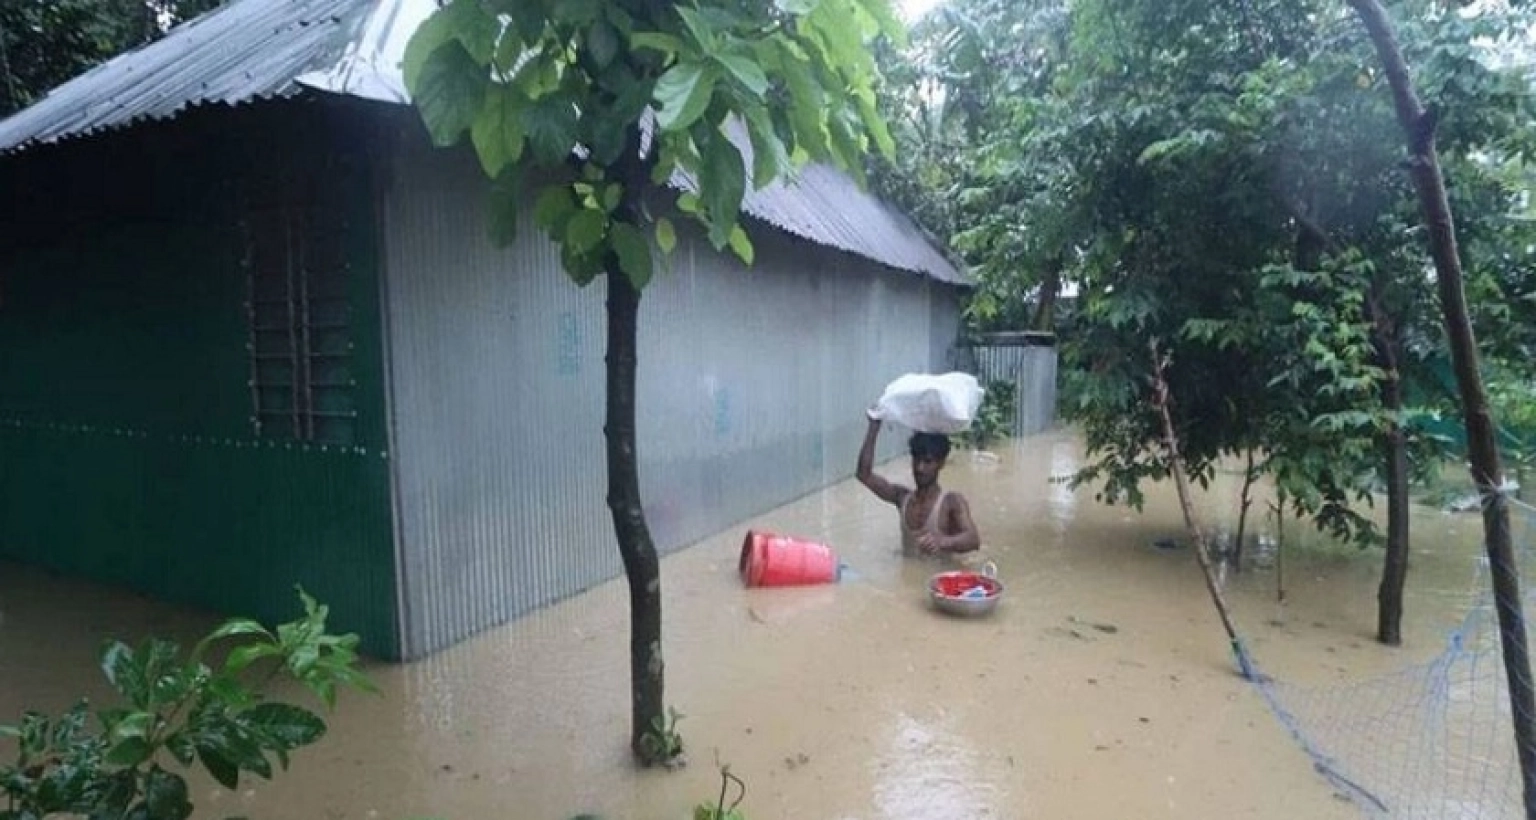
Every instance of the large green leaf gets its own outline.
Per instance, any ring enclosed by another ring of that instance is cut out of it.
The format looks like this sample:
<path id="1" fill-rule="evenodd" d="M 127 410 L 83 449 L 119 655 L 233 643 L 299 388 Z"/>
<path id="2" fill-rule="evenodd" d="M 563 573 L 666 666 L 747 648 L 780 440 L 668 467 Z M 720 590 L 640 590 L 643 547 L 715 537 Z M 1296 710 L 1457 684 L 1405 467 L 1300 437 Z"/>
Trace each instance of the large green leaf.
<path id="1" fill-rule="evenodd" d="M 538 52 L 528 57 L 525 64 L 512 78 L 513 84 L 524 92 L 530 100 L 541 100 L 559 90 L 562 73 L 562 62 L 552 57 L 546 52 Z M 521 54 L 518 59 L 523 59 Z"/>
<path id="2" fill-rule="evenodd" d="M 677 4 L 677 12 L 687 31 L 697 46 L 706 54 L 715 54 L 718 50 L 722 34 L 720 26 L 706 16 L 702 7 L 692 7 L 682 4 Z"/>
<path id="3" fill-rule="evenodd" d="M 524 127 L 529 145 L 535 160 L 542 165 L 552 165 L 560 163 L 567 159 L 575 148 L 578 123 L 578 114 L 573 104 L 564 95 L 554 94 L 542 98 L 526 109 Z"/>
<path id="4" fill-rule="evenodd" d="M 453 41 L 440 46 L 427 60 L 422 69 L 413 97 L 434 142 L 440 146 L 452 145 L 472 126 L 481 108 L 489 81 L 486 68 L 476 63 L 460 43 Z"/>
<path id="5" fill-rule="evenodd" d="M 166 771 L 157 766 L 152 766 L 145 777 L 144 786 L 145 806 L 152 820 L 184 820 L 191 815 L 193 807 L 189 799 L 187 785 L 184 779 L 178 775 Z"/>
<path id="6" fill-rule="evenodd" d="M 753 188 L 761 188 L 776 179 L 789 173 L 790 163 L 783 143 L 776 133 L 767 110 L 761 107 L 755 106 L 748 108 L 745 113 L 749 136 L 753 151 Z"/>
<path id="7" fill-rule="evenodd" d="M 601 258 L 594 254 L 583 254 L 577 251 L 570 244 L 562 244 L 561 249 L 562 266 L 569 278 L 580 287 L 585 287 L 596 279 L 603 271 Z"/>
<path id="8" fill-rule="evenodd" d="M 754 97 L 761 99 L 768 89 L 769 82 L 762 68 L 752 57 L 737 53 L 721 53 L 715 58 L 729 73 L 751 92 Z"/>
<path id="9" fill-rule="evenodd" d="M 196 745 L 198 758 L 214 780 L 227 789 L 233 790 L 238 788 L 239 769 L 221 750 L 209 744 L 200 743 Z"/>
<path id="10" fill-rule="evenodd" d="M 165 747 L 178 762 L 184 767 L 190 767 L 195 761 L 196 749 L 190 736 L 184 732 L 176 732 L 166 738 Z"/>
<path id="11" fill-rule="evenodd" d="M 663 253 L 670 254 L 676 246 L 677 242 L 676 230 L 672 221 L 664 216 L 656 221 L 655 229 L 657 245 Z"/>
<path id="12" fill-rule="evenodd" d="M 501 0 L 498 4 L 499 10 L 503 11 L 509 21 L 510 32 L 516 35 L 515 40 L 520 47 L 535 43 L 544 35 L 547 23 L 546 12 L 547 4 L 540 2 L 531 2 L 527 0 Z"/>
<path id="13" fill-rule="evenodd" d="M 584 136 L 583 142 L 591 150 L 591 161 L 606 168 L 616 162 L 624 153 L 632 119 L 624 118 L 612 112 L 605 112 L 598 116 L 589 116 L 582 121 Z"/>
<path id="14" fill-rule="evenodd" d="M 732 229 L 728 243 L 733 252 L 749 267 L 753 264 L 755 257 L 754 246 L 746 232 L 741 226 L 737 225 Z"/>
<path id="15" fill-rule="evenodd" d="M 205 640 L 211 641 L 229 637 L 245 635 L 261 635 L 270 637 L 269 631 L 260 623 L 250 619 L 237 618 L 228 620 L 212 632 Z"/>
<path id="16" fill-rule="evenodd" d="M 244 719 L 255 729 L 272 741 L 279 749 L 290 750 L 311 744 L 323 736 L 326 730 L 325 723 L 315 714 L 300 707 L 282 703 L 271 702 L 258 705 L 243 714 Z"/>
<path id="17" fill-rule="evenodd" d="M 157 720 L 156 713 L 145 711 L 134 711 L 132 712 L 120 713 L 111 720 L 111 737 L 118 740 L 134 737 L 146 738 L 155 727 Z"/>
<path id="18" fill-rule="evenodd" d="M 577 206 L 568 186 L 556 184 L 545 187 L 540 193 L 536 201 L 533 213 L 535 224 L 551 235 L 559 236 L 564 234 L 566 222 L 575 214 Z"/>
<path id="19" fill-rule="evenodd" d="M 521 157 L 525 138 L 522 109 L 525 98 L 517 89 L 501 83 L 492 83 L 487 88 L 483 104 L 473 122 L 471 129 L 471 139 L 486 175 L 494 179 L 509 165 L 517 162 Z"/>
<path id="20" fill-rule="evenodd" d="M 789 120 L 794 130 L 796 145 L 816 156 L 825 156 L 829 148 L 829 140 L 826 123 L 825 92 L 806 62 L 795 58 L 784 59 L 783 77 L 790 94 Z"/>
<path id="21" fill-rule="evenodd" d="M 858 181 L 863 183 L 865 148 L 858 129 L 850 122 L 846 112 L 840 112 L 836 115 L 829 116 L 827 122 L 831 139 L 831 156 L 835 163 Z"/>
<path id="22" fill-rule="evenodd" d="M 660 107 L 657 112 L 657 124 L 663 131 L 677 131 L 686 129 L 701 117 L 710 102 L 718 76 L 717 70 L 712 66 L 695 62 L 679 62 L 665 72 L 658 80 L 654 92 L 654 98 Z"/>
<path id="23" fill-rule="evenodd" d="M 210 756 L 226 762 L 239 770 L 249 771 L 269 780 L 273 770 L 257 738 L 236 719 L 226 715 L 212 715 L 199 722 L 195 743 L 200 757 L 207 766 Z M 218 776 L 210 765 L 210 772 Z"/>
<path id="24" fill-rule="evenodd" d="M 612 63 L 618 51 L 619 45 L 619 34 L 615 28 L 605 20 L 599 19 L 585 32 L 585 45 L 594 62 L 599 69 L 605 68 Z"/>
<path id="25" fill-rule="evenodd" d="M 608 231 L 609 223 L 607 215 L 599 210 L 583 208 L 572 216 L 565 229 L 563 243 L 578 253 L 585 254 L 590 252 L 600 245 Z"/>
<path id="26" fill-rule="evenodd" d="M 864 129 L 873 139 L 880 154 L 887 159 L 894 158 L 895 148 L 894 141 L 883 116 L 878 110 L 874 93 L 867 89 L 860 89 L 856 96 L 860 116 Z"/>
<path id="27" fill-rule="evenodd" d="M 700 192 L 709 220 L 711 242 L 717 250 L 725 246 L 736 223 L 746 184 L 744 164 L 740 153 L 724 134 L 716 131 L 704 147 L 703 163 L 699 175 Z"/>
<path id="28" fill-rule="evenodd" d="M 477 63 L 484 65 L 489 62 L 495 49 L 502 25 L 482 7 L 481 0 L 453 0 L 439 12 L 448 16 L 454 29 L 454 35 Z"/>
<path id="29" fill-rule="evenodd" d="M 408 42 L 402 62 L 402 71 L 407 87 L 415 94 L 420 82 L 422 72 L 431 56 L 438 48 L 451 41 L 458 41 L 475 62 L 482 65 L 488 63 L 495 49 L 500 24 L 484 10 L 479 0 L 453 0 L 429 16 L 417 29 Z"/>
<path id="30" fill-rule="evenodd" d="M 249 666 L 256 661 L 264 658 L 275 657 L 281 654 L 281 650 L 276 644 L 262 643 L 254 643 L 239 647 L 232 651 L 226 660 L 225 665 L 226 672 L 237 673 Z"/>
<path id="31" fill-rule="evenodd" d="M 623 222 L 613 224 L 611 241 L 621 269 L 626 276 L 637 290 L 643 290 L 652 278 L 653 272 L 653 260 L 650 246 L 644 235 L 636 226 Z"/>
<path id="32" fill-rule="evenodd" d="M 136 736 L 126 738 L 113 745 L 108 751 L 105 760 L 112 765 L 122 767 L 132 767 L 137 766 L 147 760 L 154 751 L 154 747 L 145 738 Z"/>
<path id="33" fill-rule="evenodd" d="M 890 39 L 896 47 L 901 48 L 907 45 L 907 29 L 893 8 L 890 0 L 858 0 L 861 7 L 876 22 L 879 33 Z"/>
<path id="34" fill-rule="evenodd" d="M 841 3 L 823 2 L 802 19 L 812 41 L 820 46 L 825 56 L 825 64 L 830 68 L 836 68 L 859 65 L 868 61 L 860 27 L 845 13 L 846 7 Z"/>
<path id="35" fill-rule="evenodd" d="M 455 39 L 453 24 L 443 10 L 438 10 L 427 18 L 415 31 L 407 42 L 402 61 L 402 74 L 407 88 L 414 98 L 419 87 L 421 74 L 428 60 L 442 45 Z"/>

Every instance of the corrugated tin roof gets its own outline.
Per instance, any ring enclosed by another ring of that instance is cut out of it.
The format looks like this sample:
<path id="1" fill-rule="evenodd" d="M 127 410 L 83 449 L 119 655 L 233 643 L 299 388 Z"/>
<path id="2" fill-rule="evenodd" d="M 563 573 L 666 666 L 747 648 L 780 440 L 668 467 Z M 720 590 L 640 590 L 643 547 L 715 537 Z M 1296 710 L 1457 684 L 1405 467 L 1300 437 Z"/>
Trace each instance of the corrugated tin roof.
<path id="1" fill-rule="evenodd" d="M 306 87 L 397 104 L 409 103 L 399 67 L 405 46 L 417 26 L 435 9 L 434 0 L 234 0 L 220 9 L 181 26 L 153 44 L 118 57 L 57 88 L 38 103 L 0 123 L 0 154 L 120 127 L 143 120 L 171 118 L 192 107 L 292 96 Z M 898 210 L 858 186 L 850 177 L 824 164 L 804 167 L 796 178 L 747 193 L 742 209 L 749 215 L 804 239 L 954 285 L 970 281 Z M 681 188 L 694 187 L 688 178 L 679 174 L 672 183 Z M 735 141 L 746 150 L 746 142 L 737 132 Z"/>
<path id="2" fill-rule="evenodd" d="M 332 65 L 352 41 L 373 0 L 239 0 L 178 27 L 154 44 L 119 56 L 62 85 L 34 105 L 0 122 L 0 153 L 123 126 L 142 120 L 174 117 L 188 108 L 209 104 L 231 104 L 291 95 L 301 89 L 295 78 L 318 67 Z"/>
<path id="3" fill-rule="evenodd" d="M 846 174 L 826 164 L 813 164 L 802 167 L 793 178 L 774 182 L 757 191 L 749 187 L 742 204 L 743 211 L 760 220 L 801 238 L 858 255 L 895 268 L 925 274 L 949 284 L 969 284 L 969 280 L 926 238 L 922 230 L 900 210 L 862 188 Z M 753 168 L 753 152 L 744 128 L 732 121 L 727 133 L 743 155 L 745 168 Z M 697 191 L 697 184 L 689 175 L 676 171 L 670 184 L 681 189 Z"/>

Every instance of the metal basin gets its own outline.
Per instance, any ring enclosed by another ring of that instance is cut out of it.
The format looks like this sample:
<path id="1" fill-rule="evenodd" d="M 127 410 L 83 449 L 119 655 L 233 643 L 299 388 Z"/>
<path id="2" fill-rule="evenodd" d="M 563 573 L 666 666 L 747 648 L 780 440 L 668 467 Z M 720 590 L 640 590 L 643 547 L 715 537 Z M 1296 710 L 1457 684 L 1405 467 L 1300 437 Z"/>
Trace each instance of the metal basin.
<path id="1" fill-rule="evenodd" d="M 1004 588 L 1002 583 L 996 579 L 996 567 L 990 563 L 982 572 L 962 570 L 945 572 L 934 575 L 929 582 L 929 594 L 935 608 L 947 614 L 963 617 L 980 617 L 991 613 L 997 606 Z"/>

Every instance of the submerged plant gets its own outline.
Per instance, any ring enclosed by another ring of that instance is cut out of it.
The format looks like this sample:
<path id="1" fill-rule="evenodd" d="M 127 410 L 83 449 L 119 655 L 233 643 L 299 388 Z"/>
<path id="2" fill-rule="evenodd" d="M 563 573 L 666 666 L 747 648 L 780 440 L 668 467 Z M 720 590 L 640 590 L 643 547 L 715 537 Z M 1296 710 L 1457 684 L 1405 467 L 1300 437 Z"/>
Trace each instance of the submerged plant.
<path id="1" fill-rule="evenodd" d="M 56 718 L 28 711 L 17 725 L 0 725 L 0 736 L 16 741 L 16 763 L 0 766 L 0 820 L 38 820 L 60 814 L 85 816 L 93 820 L 185 820 L 193 811 L 185 778 L 172 769 L 188 769 L 199 763 L 223 787 L 235 789 L 243 772 L 271 779 L 274 761 L 286 770 L 290 752 L 319 740 L 327 726 L 316 713 L 295 705 L 264 699 L 260 691 L 280 675 L 301 683 L 331 708 L 339 686 L 372 691 L 372 685 L 358 669 L 357 635 L 332 635 L 325 630 L 329 609 L 299 589 L 305 616 L 271 630 L 250 619 L 230 619 L 201 640 L 186 658 L 174 642 L 150 639 L 136 649 L 114 640 L 102 650 L 101 669 L 123 704 L 93 713 L 85 700 Z M 203 659 L 214 643 L 237 638 L 245 641 L 227 652 L 222 663 L 211 665 Z"/>
<path id="2" fill-rule="evenodd" d="M 721 786 L 718 798 L 713 804 L 701 803 L 694 808 L 693 820 L 745 820 L 745 815 L 737 808 L 745 798 L 746 787 L 744 782 L 730 771 L 729 766 L 720 766 Z M 737 792 L 729 806 L 726 805 L 726 799 L 731 786 L 737 787 Z"/>
<path id="3" fill-rule="evenodd" d="M 669 767 L 678 767 L 685 765 L 683 741 L 675 726 L 685 716 L 674 708 L 668 706 L 667 715 L 656 717 L 640 741 L 649 760 L 660 762 Z"/>

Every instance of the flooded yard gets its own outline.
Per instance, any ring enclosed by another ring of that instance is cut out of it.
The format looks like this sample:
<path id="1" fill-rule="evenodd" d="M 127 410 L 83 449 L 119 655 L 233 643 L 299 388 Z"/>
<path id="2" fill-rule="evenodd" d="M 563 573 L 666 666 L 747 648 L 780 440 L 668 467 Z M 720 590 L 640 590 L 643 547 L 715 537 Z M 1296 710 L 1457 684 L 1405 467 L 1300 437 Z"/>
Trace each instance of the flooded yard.
<path id="1" fill-rule="evenodd" d="M 1171 486 L 1152 488 L 1145 513 L 1107 507 L 1050 479 L 1076 470 L 1083 455 L 1076 437 L 1060 432 L 1017 442 L 990 459 L 956 451 L 942 482 L 967 494 L 989 558 L 996 561 L 1008 592 L 992 618 L 970 621 L 940 616 L 928 608 L 923 587 L 936 565 L 899 558 L 896 513 L 851 480 L 795 502 L 668 558 L 663 563 L 669 701 L 680 710 L 690 765 L 680 773 L 635 772 L 627 755 L 627 600 L 622 580 L 609 583 L 413 665 L 370 667 L 382 694 L 344 696 L 325 740 L 298 755 L 292 772 L 232 794 L 199 779 L 193 796 L 201 817 L 495 820 L 512 817 L 563 820 L 581 812 L 638 820 L 681 818 L 718 791 L 717 760 L 747 782 L 744 810 L 751 820 L 945 820 L 949 818 L 1359 818 L 1361 809 L 1339 797 L 1250 684 L 1240 679 L 1188 547 L 1159 549 L 1156 540 L 1184 538 Z M 1426 510 L 1416 514 L 1404 650 L 1383 649 L 1372 640 L 1379 557 L 1315 550 L 1285 556 L 1287 603 L 1277 603 L 1273 567 L 1227 578 L 1239 626 L 1264 671 L 1288 683 L 1328 684 L 1374 676 L 1436 653 L 1467 602 L 1479 522 Z M 10 565 L 0 565 L 0 715 L 66 707 L 77 694 L 102 695 L 94 654 L 103 636 L 157 634 L 190 639 L 215 620 Z M 735 574 L 737 551 L 749 525 L 833 545 L 850 569 L 839 585 L 795 590 L 744 590 Z M 1209 525 L 1233 527 L 1237 487 L 1223 480 L 1202 498 Z M 897 460 L 880 471 L 902 477 L 907 464 Z"/>

